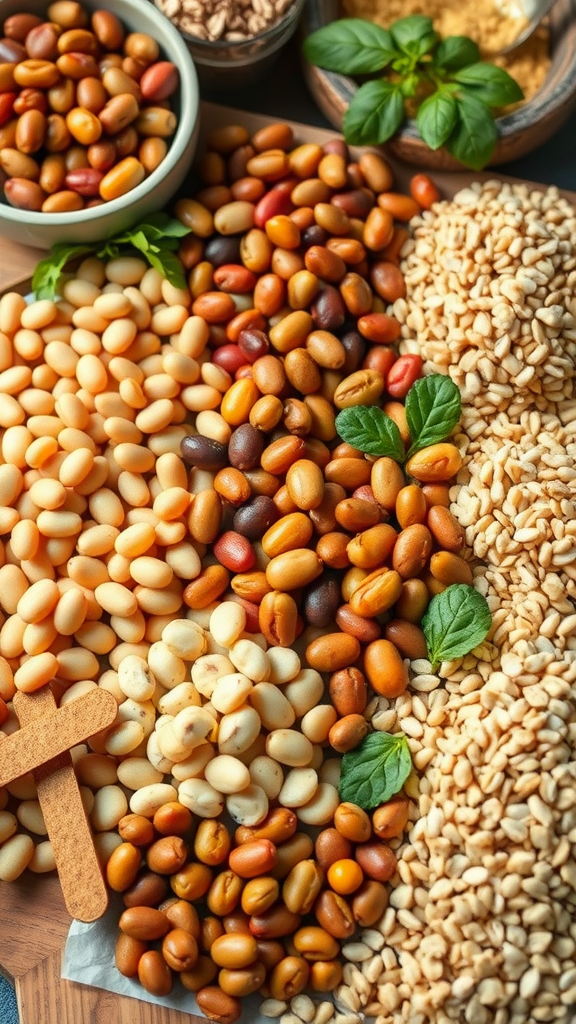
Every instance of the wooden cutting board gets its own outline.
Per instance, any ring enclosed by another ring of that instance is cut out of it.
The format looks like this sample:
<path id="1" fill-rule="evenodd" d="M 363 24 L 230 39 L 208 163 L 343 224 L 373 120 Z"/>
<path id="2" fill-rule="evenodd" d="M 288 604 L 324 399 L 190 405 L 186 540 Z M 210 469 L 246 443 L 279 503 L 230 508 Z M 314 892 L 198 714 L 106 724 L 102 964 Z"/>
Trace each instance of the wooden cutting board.
<path id="1" fill-rule="evenodd" d="M 0 883 L 0 973 L 15 985 L 21 1024 L 194 1024 L 204 1019 L 165 1008 L 160 1004 L 146 1003 L 60 979 L 60 961 L 70 923 L 56 876 L 35 876 L 28 871 L 16 883 Z M 13 288 L 26 289 L 34 267 L 44 253 L 0 238 L 0 293 Z M 250 114 L 204 102 L 201 113 L 200 153 L 203 140 L 212 129 L 230 123 L 243 124 L 252 132 L 275 120 L 258 114 Z M 434 172 L 433 177 L 445 197 L 450 197 L 460 188 L 475 180 L 495 179 L 518 180 L 494 173 L 475 174 L 464 171 L 459 173 Z M 339 133 L 293 123 L 297 140 L 323 143 Z M 397 187 L 405 188 L 415 168 L 394 163 Z M 576 193 L 562 190 L 562 194 L 576 205 Z"/>

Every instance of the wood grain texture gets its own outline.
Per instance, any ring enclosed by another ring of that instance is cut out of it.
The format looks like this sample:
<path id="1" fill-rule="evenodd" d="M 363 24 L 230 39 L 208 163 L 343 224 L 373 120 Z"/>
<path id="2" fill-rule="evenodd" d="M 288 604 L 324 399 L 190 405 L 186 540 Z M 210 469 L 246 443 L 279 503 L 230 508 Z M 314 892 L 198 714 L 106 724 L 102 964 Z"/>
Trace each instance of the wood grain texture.
<path id="1" fill-rule="evenodd" d="M 22 1021 L 48 1021 L 52 1024 L 192 1024 L 203 1019 L 182 1012 L 166 1009 L 160 1005 L 139 1001 L 72 982 L 65 982 L 63 990 L 60 977 L 61 965 L 61 956 L 58 951 L 48 956 L 24 976 L 16 981 L 16 992 Z"/>
<path id="2" fill-rule="evenodd" d="M 197 1024 L 202 1018 L 79 985 L 60 978 L 60 959 L 70 922 L 56 876 L 34 876 L 27 872 L 13 884 L 0 883 L 0 973 L 16 983 L 22 1024 Z M 17 261 L 12 258 L 13 244 L 0 240 L 0 288 L 18 288 L 25 291 L 29 288 L 29 278 L 39 257 L 38 250 L 22 250 Z M 231 123 L 243 124 L 251 133 L 272 122 L 273 118 L 247 113 L 205 102 L 202 106 L 200 153 L 203 142 L 212 129 Z M 475 174 L 462 171 L 433 175 L 443 195 L 449 198 L 460 188 L 476 180 L 499 177 L 503 180 L 513 180 L 494 173 Z M 324 143 L 338 133 L 293 123 L 296 138 L 300 142 Z M 398 188 L 405 188 L 413 171 L 412 167 L 392 161 Z M 565 196 L 576 204 L 576 193 L 564 191 Z"/>
<path id="3" fill-rule="evenodd" d="M 552 45 L 552 66 L 544 84 L 531 100 L 511 113 L 497 119 L 498 140 L 489 166 L 495 166 L 520 158 L 546 142 L 554 135 L 576 107 L 576 0 L 556 0 L 549 19 Z M 325 117 L 337 128 L 341 128 L 344 114 L 357 89 L 355 81 L 350 77 L 326 71 L 309 64 L 303 59 L 303 73 L 309 89 Z M 459 170 L 462 166 L 443 148 L 432 152 L 420 138 L 414 121 L 409 119 L 399 133 L 381 148 L 388 154 L 415 165 L 442 171 Z M 308 0 L 303 19 L 303 32 L 304 36 L 336 20 L 340 15 L 339 0 Z"/>

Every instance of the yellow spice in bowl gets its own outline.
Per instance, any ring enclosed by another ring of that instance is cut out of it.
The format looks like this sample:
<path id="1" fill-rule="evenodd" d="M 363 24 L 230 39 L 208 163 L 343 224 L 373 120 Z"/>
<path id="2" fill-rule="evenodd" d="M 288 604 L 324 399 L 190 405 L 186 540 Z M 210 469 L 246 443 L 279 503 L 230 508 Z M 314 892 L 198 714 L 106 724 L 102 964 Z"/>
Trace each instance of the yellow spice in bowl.
<path id="1" fill-rule="evenodd" d="M 479 46 L 483 59 L 492 59 L 491 55 L 514 41 L 526 23 L 526 19 L 502 13 L 494 0 L 416 0 L 342 0 L 342 15 L 349 17 L 361 17 L 387 28 L 397 19 L 416 14 L 426 15 L 432 18 L 435 28 L 441 36 L 462 35 L 472 38 Z M 493 62 L 502 67 L 518 82 L 524 93 L 524 102 L 530 99 L 543 85 L 551 63 L 549 48 L 549 31 L 544 27 L 540 27 L 529 40 L 508 56 L 497 58 Z"/>

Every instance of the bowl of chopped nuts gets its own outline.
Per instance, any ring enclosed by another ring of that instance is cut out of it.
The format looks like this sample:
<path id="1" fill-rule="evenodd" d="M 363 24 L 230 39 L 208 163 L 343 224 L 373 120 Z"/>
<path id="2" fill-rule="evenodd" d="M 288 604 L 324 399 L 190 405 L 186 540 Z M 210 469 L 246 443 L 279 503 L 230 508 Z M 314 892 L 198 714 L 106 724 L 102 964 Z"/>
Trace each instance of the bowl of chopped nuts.
<path id="1" fill-rule="evenodd" d="M 305 0 L 154 0 L 156 7 L 171 20 L 181 33 L 194 60 L 201 86 L 211 92 L 219 93 L 253 84 L 263 77 L 278 57 L 282 48 L 296 31 Z"/>

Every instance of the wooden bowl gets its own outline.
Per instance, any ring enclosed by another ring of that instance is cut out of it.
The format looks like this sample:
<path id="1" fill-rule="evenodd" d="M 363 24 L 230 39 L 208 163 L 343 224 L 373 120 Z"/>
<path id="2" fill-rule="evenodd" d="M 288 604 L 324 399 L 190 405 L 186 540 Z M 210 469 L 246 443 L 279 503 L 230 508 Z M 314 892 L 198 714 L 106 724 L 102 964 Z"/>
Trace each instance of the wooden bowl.
<path id="1" fill-rule="evenodd" d="M 497 119 L 498 139 L 489 167 L 516 160 L 544 143 L 555 134 L 576 107 L 576 0 L 557 0 L 549 17 L 551 40 L 552 64 L 542 88 L 526 103 L 512 112 Z M 303 60 L 303 73 L 309 89 L 322 112 L 333 126 L 341 130 L 343 116 L 358 86 L 352 78 L 323 70 Z M 409 163 L 422 167 L 446 170 L 461 170 L 463 165 L 443 148 L 433 152 L 420 138 L 414 120 L 407 120 L 403 127 L 382 149 Z M 303 19 L 304 37 L 341 17 L 338 0 L 308 0 Z"/>

